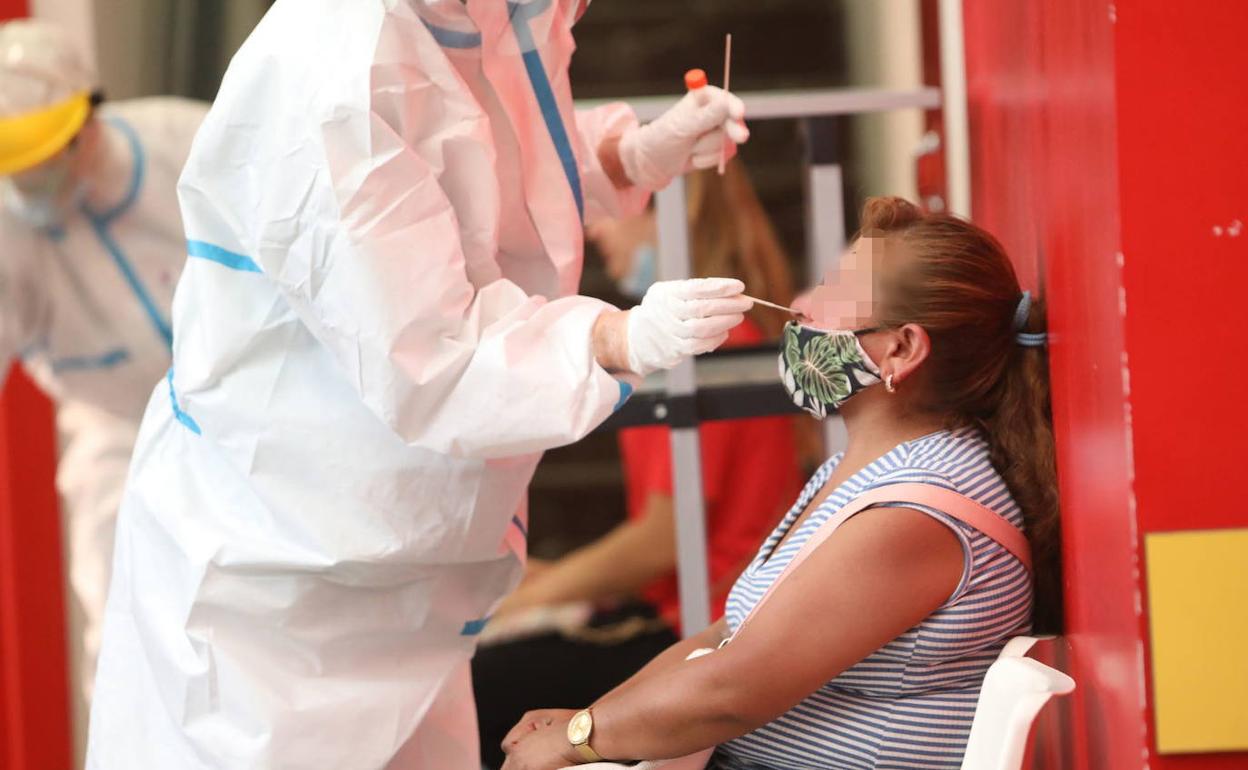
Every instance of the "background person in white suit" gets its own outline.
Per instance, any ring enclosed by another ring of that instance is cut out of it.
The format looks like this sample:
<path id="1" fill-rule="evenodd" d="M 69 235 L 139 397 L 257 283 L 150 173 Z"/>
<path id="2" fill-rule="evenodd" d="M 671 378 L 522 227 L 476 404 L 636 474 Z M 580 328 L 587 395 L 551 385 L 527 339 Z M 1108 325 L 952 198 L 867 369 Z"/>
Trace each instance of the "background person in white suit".
<path id="1" fill-rule="evenodd" d="M 75 666 L 75 688 L 82 698 L 90 695 L 112 560 L 114 527 L 131 454 L 148 394 L 170 365 L 170 307 L 174 286 L 185 260 L 183 231 L 175 196 L 176 182 L 208 105 L 182 99 L 154 98 L 101 104 L 95 74 L 63 31 L 44 22 L 23 20 L 0 24 L 0 384 L 14 359 L 20 357 L 28 374 L 55 402 L 61 449 L 57 472 L 68 551 L 68 575 L 74 598 L 82 612 L 81 646 Z"/>

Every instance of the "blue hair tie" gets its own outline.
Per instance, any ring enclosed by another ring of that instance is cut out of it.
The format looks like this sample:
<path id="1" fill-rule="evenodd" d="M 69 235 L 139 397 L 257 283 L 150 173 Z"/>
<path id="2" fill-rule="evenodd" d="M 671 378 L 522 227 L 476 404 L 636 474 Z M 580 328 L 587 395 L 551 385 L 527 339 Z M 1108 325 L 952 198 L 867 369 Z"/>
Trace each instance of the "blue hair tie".
<path id="1" fill-rule="evenodd" d="M 1031 291 L 1023 291 L 1015 311 L 1013 322 L 1013 328 L 1016 333 L 1015 340 L 1017 344 L 1026 347 L 1041 347 L 1047 343 L 1047 333 L 1028 333 L 1022 331 L 1028 320 L 1031 308 Z"/>

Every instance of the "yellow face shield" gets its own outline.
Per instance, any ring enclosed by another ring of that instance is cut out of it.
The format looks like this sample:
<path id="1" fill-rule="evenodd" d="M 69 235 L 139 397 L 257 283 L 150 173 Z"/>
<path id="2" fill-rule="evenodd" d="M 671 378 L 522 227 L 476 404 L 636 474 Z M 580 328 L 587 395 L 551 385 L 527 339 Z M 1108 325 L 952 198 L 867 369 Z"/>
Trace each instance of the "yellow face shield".
<path id="1" fill-rule="evenodd" d="M 7 176 L 25 171 L 46 161 L 68 146 L 83 127 L 91 111 L 90 93 L 83 91 L 51 107 L 8 118 L 0 118 L 0 176 Z"/>

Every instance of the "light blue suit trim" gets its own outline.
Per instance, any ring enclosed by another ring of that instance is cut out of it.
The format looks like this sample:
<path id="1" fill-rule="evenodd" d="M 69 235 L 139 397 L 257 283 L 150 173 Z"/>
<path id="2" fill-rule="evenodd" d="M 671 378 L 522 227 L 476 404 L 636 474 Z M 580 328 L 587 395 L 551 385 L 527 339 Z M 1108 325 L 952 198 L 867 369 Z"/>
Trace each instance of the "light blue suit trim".
<path id="1" fill-rule="evenodd" d="M 120 247 L 112 237 L 105 222 L 92 220 L 91 224 L 98 239 L 111 256 L 118 268 L 143 307 L 153 326 L 164 341 L 167 347 L 172 349 L 172 330 L 149 293 L 142 283 L 138 275 Z"/>
<path id="2" fill-rule="evenodd" d="M 197 435 L 202 435 L 202 432 L 196 421 L 183 411 L 179 405 L 177 396 L 173 381 L 174 372 L 174 368 L 171 366 L 167 373 L 166 377 L 168 384 L 169 394 L 173 413 L 178 422 Z"/>
<path id="3" fill-rule="evenodd" d="M 635 390 L 632 385 L 624 381 L 617 381 L 620 393 L 619 398 L 612 411 L 615 412 L 622 408 L 629 399 Z"/>
<path id="4" fill-rule="evenodd" d="M 480 47 L 482 40 L 480 32 L 465 32 L 437 26 L 428 21 L 421 19 L 425 26 L 430 32 L 438 44 L 446 48 L 461 49 L 470 49 Z"/>
<path id="5" fill-rule="evenodd" d="M 552 88 L 529 26 L 529 20 L 546 10 L 550 4 L 549 0 L 536 0 L 528 4 L 508 3 L 509 15 L 531 85 L 575 200 L 580 218 L 584 221 L 584 202 L 578 164 Z"/>
<path id="6" fill-rule="evenodd" d="M 491 618 L 487 617 L 466 622 L 463 627 L 460 633 L 461 636 L 478 636 L 484 629 Z"/>
<path id="7" fill-rule="evenodd" d="M 137 135 L 131 126 L 119 119 L 109 119 L 110 124 L 118 128 L 129 141 L 134 159 L 134 166 L 131 183 L 126 195 L 118 205 L 103 214 L 96 213 L 84 204 L 80 208 L 101 244 L 110 255 L 147 314 L 150 321 L 168 348 L 172 348 L 172 329 L 118 243 L 113 238 L 109 229 L 112 223 L 127 212 L 137 200 L 145 178 L 146 161 L 144 151 Z"/>
<path id="8" fill-rule="evenodd" d="M 206 242 L 194 240 L 189 240 L 187 247 L 189 256 L 208 260 L 237 271 L 261 273 L 262 271 L 256 262 L 248 257 Z"/>
<path id="9" fill-rule="evenodd" d="M 116 348 L 99 355 L 67 357 L 53 360 L 51 364 L 52 369 L 55 374 L 62 374 L 67 372 L 111 368 L 130 360 L 129 351 L 124 348 Z"/>
<path id="10" fill-rule="evenodd" d="M 146 173 L 146 157 L 138 136 L 132 126 L 119 118 L 110 118 L 106 121 L 124 134 L 131 148 L 134 159 L 134 165 L 131 184 L 127 194 L 119 204 L 112 209 L 102 214 L 87 210 L 88 216 L 98 221 L 108 224 L 125 213 L 130 208 L 134 205 L 142 188 Z"/>
<path id="11" fill-rule="evenodd" d="M 509 17 L 514 23 L 516 18 L 519 18 L 526 23 L 547 10 L 551 4 L 551 0 L 531 0 L 531 2 L 507 2 L 508 7 Z"/>
<path id="12" fill-rule="evenodd" d="M 49 348 L 49 343 L 46 337 L 40 337 L 26 344 L 16 355 L 25 363 L 29 363 L 32 358 L 37 354 L 47 352 Z"/>

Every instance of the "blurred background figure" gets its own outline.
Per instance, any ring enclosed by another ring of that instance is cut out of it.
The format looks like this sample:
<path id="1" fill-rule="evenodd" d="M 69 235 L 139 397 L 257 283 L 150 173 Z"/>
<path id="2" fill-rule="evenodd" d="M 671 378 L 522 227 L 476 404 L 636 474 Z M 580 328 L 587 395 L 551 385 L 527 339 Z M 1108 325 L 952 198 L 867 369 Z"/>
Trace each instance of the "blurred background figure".
<path id="1" fill-rule="evenodd" d="M 680 638 L 677 562 L 669 430 L 658 426 L 624 429 L 617 434 L 626 495 L 627 520 L 597 540 L 553 561 L 531 560 L 522 586 L 504 602 L 488 635 L 496 641 L 480 648 L 473 662 L 474 691 L 478 707 L 483 764 L 497 768 L 503 763 L 500 741 L 521 715 L 533 707 L 592 703 Z M 704 423 L 700 429 L 713 619 L 721 616 L 729 588 L 800 489 L 797 435 L 814 424 L 800 418 L 778 416 Z M 786 257 L 741 163 L 733 160 L 722 178 L 713 169 L 689 175 L 686 188 L 694 276 L 739 277 L 749 295 L 783 304 L 792 299 L 793 283 Z M 601 221 L 588 232 L 620 294 L 639 299 L 658 277 L 656 218 L 652 210 L 631 219 Z M 756 346 L 777 339 L 786 320 L 781 313 L 758 305 L 731 334 L 725 348 Z"/>
<path id="2" fill-rule="evenodd" d="M 61 29 L 39 21 L 16 21 L 0 25 L 0 321 L 0 383 L 17 356 L 36 383 L 56 402 L 61 445 L 57 482 L 62 499 L 71 591 L 81 614 L 81 631 L 70 640 L 76 663 L 74 690 L 89 699 L 111 564 L 114 523 L 140 418 L 152 387 L 170 366 L 169 318 L 173 289 L 186 254 L 174 186 L 206 108 L 205 104 L 166 97 L 104 104 L 93 69 Z"/>

